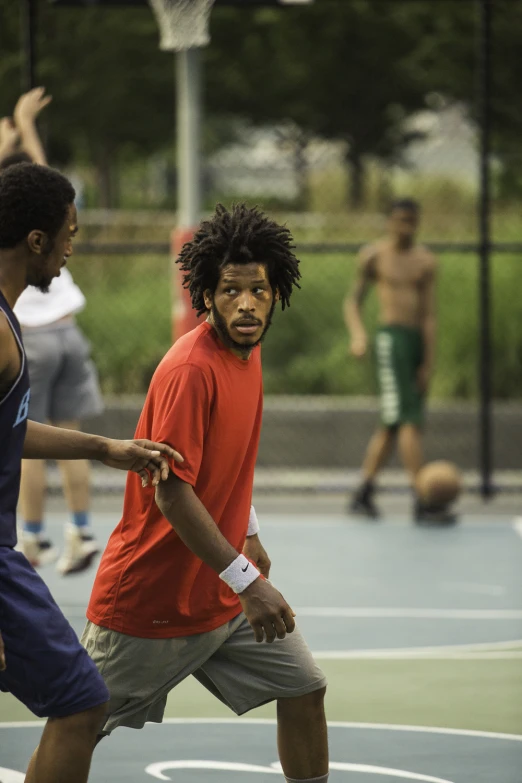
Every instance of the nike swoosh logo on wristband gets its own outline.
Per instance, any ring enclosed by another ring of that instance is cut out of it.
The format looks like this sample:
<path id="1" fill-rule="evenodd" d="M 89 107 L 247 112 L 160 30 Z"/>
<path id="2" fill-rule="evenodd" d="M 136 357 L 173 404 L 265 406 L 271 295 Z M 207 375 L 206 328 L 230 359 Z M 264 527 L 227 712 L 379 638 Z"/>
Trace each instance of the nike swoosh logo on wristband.
<path id="1" fill-rule="evenodd" d="M 246 571 L 248 568 L 250 564 L 246 564 L 248 565 L 246 567 L 241 569 L 243 571 L 241 572 L 246 572 Z"/>

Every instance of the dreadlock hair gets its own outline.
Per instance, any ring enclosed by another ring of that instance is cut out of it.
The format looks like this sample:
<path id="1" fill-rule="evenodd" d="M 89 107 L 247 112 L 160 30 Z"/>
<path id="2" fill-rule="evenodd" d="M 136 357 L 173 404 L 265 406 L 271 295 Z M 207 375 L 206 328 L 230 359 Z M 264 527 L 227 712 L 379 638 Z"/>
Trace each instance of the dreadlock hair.
<path id="1" fill-rule="evenodd" d="M 181 270 L 186 273 L 183 278 L 183 286 L 189 289 L 193 307 L 199 316 L 207 311 L 204 300 L 204 292 L 208 290 L 215 291 L 218 285 L 221 269 L 228 264 L 246 264 L 254 262 L 266 264 L 268 276 L 273 291 L 279 294 L 283 311 L 289 305 L 293 286 L 300 288 L 298 281 L 300 277 L 299 262 L 292 251 L 295 247 L 289 230 L 271 220 L 256 207 L 250 208 L 244 204 L 234 205 L 230 211 L 219 203 L 211 220 L 203 222 L 191 241 L 184 245 L 177 260 Z"/>

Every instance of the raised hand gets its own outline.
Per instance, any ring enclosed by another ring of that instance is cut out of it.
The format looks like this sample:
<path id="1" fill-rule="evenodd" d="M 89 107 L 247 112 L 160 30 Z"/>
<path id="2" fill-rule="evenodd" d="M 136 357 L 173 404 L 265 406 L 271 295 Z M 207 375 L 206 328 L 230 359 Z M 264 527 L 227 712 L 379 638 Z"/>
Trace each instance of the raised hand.
<path id="1" fill-rule="evenodd" d="M 46 95 L 44 87 L 37 87 L 21 95 L 16 105 L 14 112 L 14 119 L 18 128 L 22 129 L 25 123 L 33 123 L 38 115 L 52 100 L 52 96 Z"/>

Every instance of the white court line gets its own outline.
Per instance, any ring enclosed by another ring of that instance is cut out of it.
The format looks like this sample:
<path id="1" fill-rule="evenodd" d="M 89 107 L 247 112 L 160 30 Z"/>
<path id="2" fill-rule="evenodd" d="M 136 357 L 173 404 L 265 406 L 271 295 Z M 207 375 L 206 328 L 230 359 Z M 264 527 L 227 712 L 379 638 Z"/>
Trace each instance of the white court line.
<path id="1" fill-rule="evenodd" d="M 257 765 L 238 762 L 227 762 L 212 760 L 177 759 L 172 761 L 158 762 L 148 765 L 144 771 L 151 776 L 161 780 L 173 780 L 164 774 L 165 771 L 190 769 L 194 770 L 212 770 L 248 773 L 274 774 L 279 776 L 283 774 L 282 766 L 278 761 L 266 766 Z M 398 778 L 405 780 L 418 781 L 422 783 L 452 783 L 452 781 L 419 773 L 415 773 L 394 768 L 330 761 L 329 769 L 334 770 L 365 773 L 374 775 Z"/>
<path id="2" fill-rule="evenodd" d="M 289 527 L 294 528 L 298 525 L 300 527 L 325 529 L 329 528 L 342 529 L 352 532 L 360 526 L 367 524 L 365 520 L 355 517 L 349 517 L 339 512 L 327 511 L 323 517 L 320 513 L 307 512 L 286 514 L 263 513 L 262 522 L 262 527 L 276 528 Z M 511 523 L 510 514 L 494 516 L 496 518 L 465 516 L 459 518 L 458 528 L 451 528 L 451 530 L 475 528 L 487 528 L 492 527 L 504 531 L 509 530 Z M 414 529 L 412 523 L 407 514 L 390 514 L 379 520 L 379 528 L 386 527 L 396 527 Z M 113 526 L 113 519 L 105 524 Z"/>
<path id="3" fill-rule="evenodd" d="M 522 645 L 522 639 L 496 642 L 463 644 L 459 645 L 435 646 L 412 648 L 388 648 L 382 649 L 317 651 L 312 653 L 316 659 L 330 660 L 371 659 L 395 659 L 424 658 L 437 659 L 450 658 L 461 655 L 475 657 L 479 654 L 494 652 L 501 655 L 513 651 L 518 652 Z"/>
<path id="4" fill-rule="evenodd" d="M 410 619 L 429 620 L 433 619 L 450 620 L 493 620 L 498 621 L 522 619 L 522 609 L 449 609 L 378 607 L 316 607 L 306 606 L 295 608 L 296 617 L 327 618 L 374 619 Z M 62 605 L 61 608 L 64 613 L 72 615 L 76 613 L 85 611 L 83 605 Z"/>
<path id="5" fill-rule="evenodd" d="M 522 619 L 522 609 L 448 609 L 377 607 L 305 607 L 294 608 L 298 619 L 302 617 L 321 618 L 381 619 L 411 619 L 428 620 L 432 619 L 451 620 L 493 620 L 498 621 Z M 79 612 L 83 615 L 85 611 L 84 605 L 73 605 L 61 604 L 60 607 L 63 612 L 72 616 Z"/>
<path id="6" fill-rule="evenodd" d="M 518 517 L 513 520 L 513 528 L 518 535 L 522 538 L 522 517 Z"/>
<path id="7" fill-rule="evenodd" d="M 438 654 L 435 650 L 431 653 L 422 651 L 407 650 L 405 651 L 390 651 L 390 654 L 384 655 L 375 654 L 374 651 L 369 651 L 367 655 L 363 652 L 351 651 L 329 651 L 313 653 L 313 657 L 318 660 L 420 660 L 439 661 L 450 660 L 455 661 L 502 660 L 509 660 L 522 659 L 522 651 L 504 652 L 482 652 L 472 653 L 458 652 L 452 653 Z"/>
<path id="8" fill-rule="evenodd" d="M 458 737 L 474 737 L 482 739 L 510 740 L 514 742 L 522 742 L 522 734 L 504 734 L 491 731 L 478 731 L 474 729 L 451 729 L 440 726 L 410 726 L 402 724 L 388 723 L 352 723 L 351 721 L 329 720 L 328 727 L 335 729 L 366 729 L 378 731 L 397 731 L 412 732 L 424 734 L 449 734 Z M 186 724 L 237 725 L 242 722 L 255 726 L 275 726 L 278 722 L 273 718 L 164 718 L 163 723 L 174 726 L 182 726 Z M 41 720 L 28 720 L 18 722 L 14 721 L 0 722 L 0 729 L 37 728 L 44 725 L 45 721 Z"/>
<path id="9" fill-rule="evenodd" d="M 467 736 L 473 738 L 478 738 L 522 742 L 522 735 L 490 732 L 475 730 L 457 729 L 442 727 L 418 726 L 395 724 L 378 724 L 337 721 L 328 721 L 328 727 L 333 728 L 338 728 L 372 730 L 391 731 L 417 733 L 427 733 L 460 736 Z M 252 718 L 236 718 L 165 718 L 162 724 L 173 725 L 205 724 L 218 725 L 235 725 L 242 724 L 274 726 L 278 722 L 274 719 Z M 42 721 L 0 722 L 0 728 L 39 728 L 46 722 Z"/>
<path id="10" fill-rule="evenodd" d="M 378 619 L 400 618 L 405 619 L 433 619 L 456 620 L 505 620 L 522 619 L 522 610 L 500 609 L 437 609 L 381 607 L 300 607 L 294 610 L 298 618 L 303 617 L 347 618 Z"/>

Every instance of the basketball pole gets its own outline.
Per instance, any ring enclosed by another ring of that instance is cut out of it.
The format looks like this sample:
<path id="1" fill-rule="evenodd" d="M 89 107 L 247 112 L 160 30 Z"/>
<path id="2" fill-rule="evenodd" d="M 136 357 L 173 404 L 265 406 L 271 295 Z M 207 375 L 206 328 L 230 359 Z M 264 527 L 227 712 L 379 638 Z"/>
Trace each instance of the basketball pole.
<path id="1" fill-rule="evenodd" d="M 172 335 L 173 341 L 197 326 L 199 322 L 193 309 L 189 292 L 182 285 L 182 275 L 176 264 L 176 259 L 184 244 L 192 239 L 194 231 L 200 220 L 201 206 L 201 138 L 202 96 L 202 54 L 200 48 L 191 48 L 175 53 L 176 107 L 177 192 L 178 215 L 177 224 L 171 236 Z"/>
<path id="2" fill-rule="evenodd" d="M 178 212 L 178 227 L 185 229 L 194 228 L 199 221 L 201 208 L 201 172 L 200 149 L 201 127 L 201 52 L 198 47 L 176 53 L 177 115 L 176 121 L 177 129 Z"/>
<path id="3" fill-rule="evenodd" d="M 478 0 L 478 7 L 480 23 L 478 61 L 479 65 L 479 85 L 478 112 L 480 127 L 480 186 L 479 209 L 479 265 L 480 341 L 479 382 L 480 406 L 479 420 L 480 440 L 480 492 L 485 501 L 494 495 L 492 476 L 491 380 L 492 366 L 491 341 L 491 295 L 490 288 L 491 234 L 491 177 L 490 166 L 491 144 L 491 104 L 492 70 L 492 0 Z"/>

